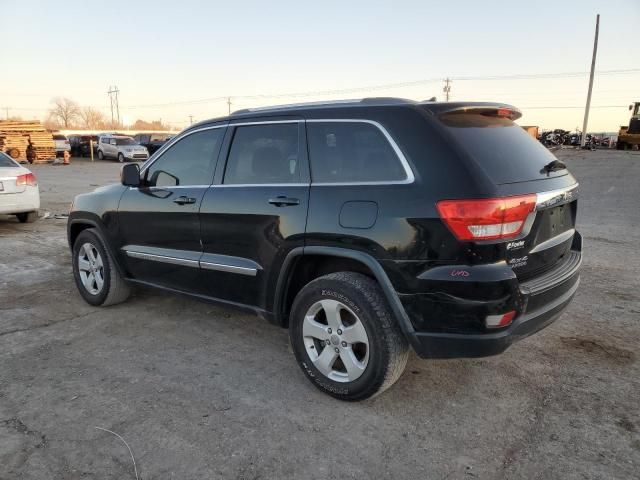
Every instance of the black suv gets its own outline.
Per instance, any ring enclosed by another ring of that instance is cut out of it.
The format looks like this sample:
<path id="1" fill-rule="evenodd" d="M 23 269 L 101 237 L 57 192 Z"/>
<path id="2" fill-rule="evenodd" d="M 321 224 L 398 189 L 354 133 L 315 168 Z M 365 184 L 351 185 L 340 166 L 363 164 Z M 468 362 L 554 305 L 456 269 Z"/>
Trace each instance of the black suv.
<path id="1" fill-rule="evenodd" d="M 109 305 L 126 300 L 131 284 L 141 284 L 249 310 L 288 330 L 296 359 L 309 380 L 326 393 L 345 400 L 362 400 L 385 390 L 399 378 L 406 364 L 409 345 L 423 358 L 479 357 L 501 353 L 513 342 L 546 327 L 563 312 L 578 288 L 582 238 L 575 229 L 578 184 L 565 166 L 514 122 L 521 113 L 509 105 L 481 103 L 420 103 L 396 99 L 367 99 L 359 101 L 299 105 L 240 111 L 229 116 L 197 124 L 177 135 L 143 165 L 124 165 L 121 183 L 75 197 L 67 225 L 75 280 L 82 297 L 92 305 Z"/>

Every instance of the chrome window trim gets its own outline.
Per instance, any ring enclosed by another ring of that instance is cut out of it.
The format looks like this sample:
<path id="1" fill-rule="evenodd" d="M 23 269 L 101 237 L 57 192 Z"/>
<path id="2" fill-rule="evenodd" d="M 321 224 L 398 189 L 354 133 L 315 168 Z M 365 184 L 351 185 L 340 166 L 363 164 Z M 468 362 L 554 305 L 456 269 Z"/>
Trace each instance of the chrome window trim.
<path id="1" fill-rule="evenodd" d="M 242 267 L 238 266 L 223 264 L 219 263 L 207 262 L 200 261 L 200 267 L 207 270 L 212 270 L 240 274 L 250 276 L 257 276 L 257 268 Z"/>
<path id="2" fill-rule="evenodd" d="M 579 186 L 577 182 L 570 186 L 550 191 L 537 193 L 536 206 L 536 210 L 543 208 L 570 201 L 578 197 L 575 193 Z"/>
<path id="3" fill-rule="evenodd" d="M 297 124 L 305 122 L 303 119 L 292 119 L 290 120 L 282 120 L 260 121 L 253 121 L 233 123 L 229 123 L 229 127 L 244 126 L 260 125 L 269 124 L 280 124 L 295 123 Z"/>
<path id="4" fill-rule="evenodd" d="M 308 119 L 307 123 L 365 123 L 375 126 L 384 136 L 394 151 L 404 170 L 406 177 L 404 180 L 390 181 L 374 181 L 352 182 L 314 182 L 312 178 L 311 186 L 342 186 L 365 185 L 393 185 L 412 184 L 415 180 L 415 176 L 407 159 L 393 138 L 388 132 L 385 127 L 376 121 L 368 119 Z M 308 162 L 311 163 L 311 157 Z"/>
<path id="5" fill-rule="evenodd" d="M 127 256 L 134 258 L 153 261 L 184 266 L 191 267 L 199 267 L 199 261 L 195 260 L 174 257 L 140 252 L 133 250 L 125 250 Z"/>
<path id="6" fill-rule="evenodd" d="M 185 132 L 186 133 L 179 134 L 174 137 L 168 142 L 161 147 L 156 153 L 157 155 L 149 157 L 149 159 L 142 166 L 140 170 L 140 174 L 141 178 L 152 165 L 172 146 L 179 141 L 195 133 L 203 131 L 229 127 L 227 122 L 226 124 L 220 125 L 208 126 L 199 128 Z"/>

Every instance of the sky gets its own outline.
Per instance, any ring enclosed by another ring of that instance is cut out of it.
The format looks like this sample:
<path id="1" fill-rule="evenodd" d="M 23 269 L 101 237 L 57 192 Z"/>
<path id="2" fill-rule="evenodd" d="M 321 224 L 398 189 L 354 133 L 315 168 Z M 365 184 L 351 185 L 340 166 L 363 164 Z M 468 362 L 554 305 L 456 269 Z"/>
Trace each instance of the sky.
<path id="1" fill-rule="evenodd" d="M 524 112 L 519 124 L 571 130 L 582 126 L 593 44 L 596 12 L 602 14 L 589 131 L 615 131 L 629 120 L 628 104 L 640 100 L 640 0 L 511 1 L 321 1 L 132 1 L 61 1 L 0 0 L 2 11 L 0 56 L 3 73 L 0 83 L 0 119 L 7 115 L 44 119 L 54 97 L 68 97 L 82 105 L 97 107 L 110 118 L 108 88 L 118 86 L 121 118 L 128 124 L 138 119 L 162 121 L 179 130 L 196 121 L 227 114 L 229 96 L 232 110 L 256 106 L 374 96 L 393 96 L 422 100 L 435 96 L 443 101 L 443 78 L 452 78 L 451 101 L 498 101 L 513 104 Z"/>

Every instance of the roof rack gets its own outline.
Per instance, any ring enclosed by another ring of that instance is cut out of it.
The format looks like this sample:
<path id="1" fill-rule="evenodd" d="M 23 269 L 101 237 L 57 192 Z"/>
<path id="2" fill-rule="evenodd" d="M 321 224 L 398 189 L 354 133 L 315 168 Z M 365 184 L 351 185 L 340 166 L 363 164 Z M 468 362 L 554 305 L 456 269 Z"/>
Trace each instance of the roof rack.
<path id="1" fill-rule="evenodd" d="M 235 111 L 230 115 L 235 115 L 259 112 L 277 111 L 309 107 L 319 107 L 337 105 L 346 105 L 350 104 L 354 105 L 361 104 L 382 104 L 386 105 L 393 104 L 407 104 L 416 103 L 415 101 L 401 98 L 389 97 L 367 97 L 369 98 L 355 99 L 350 99 L 323 101 L 306 102 L 271 106 L 250 108 Z"/>

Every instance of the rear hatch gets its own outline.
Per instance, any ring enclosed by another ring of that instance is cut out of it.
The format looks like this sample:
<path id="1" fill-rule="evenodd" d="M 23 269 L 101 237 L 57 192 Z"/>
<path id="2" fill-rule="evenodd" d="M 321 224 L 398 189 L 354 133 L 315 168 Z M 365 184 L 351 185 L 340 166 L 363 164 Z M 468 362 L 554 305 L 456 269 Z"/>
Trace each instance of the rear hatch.
<path id="1" fill-rule="evenodd" d="M 521 114 L 516 108 L 506 105 L 471 105 L 444 107 L 444 111 L 434 112 L 462 155 L 477 166 L 478 175 L 489 179 L 497 198 L 519 198 L 530 205 L 529 211 L 524 211 L 521 229 L 495 238 L 477 241 L 478 245 L 487 256 L 506 259 L 520 280 L 525 280 L 537 276 L 551 269 L 568 256 L 574 236 L 577 206 L 577 183 L 564 164 L 560 161 L 540 143 L 514 122 Z M 526 203 L 520 203 L 526 209 Z"/>

